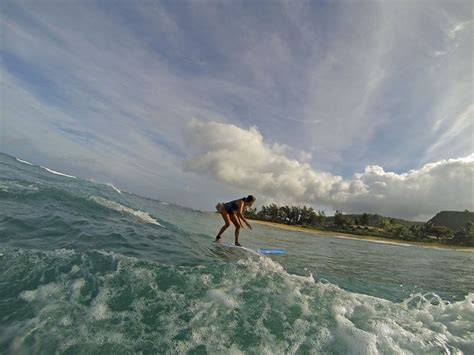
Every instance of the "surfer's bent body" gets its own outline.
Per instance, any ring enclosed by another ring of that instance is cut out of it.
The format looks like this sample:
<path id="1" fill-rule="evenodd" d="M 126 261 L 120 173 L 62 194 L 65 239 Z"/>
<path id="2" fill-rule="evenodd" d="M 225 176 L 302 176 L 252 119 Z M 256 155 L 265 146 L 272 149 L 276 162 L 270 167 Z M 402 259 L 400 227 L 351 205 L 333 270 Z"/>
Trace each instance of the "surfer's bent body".
<path id="1" fill-rule="evenodd" d="M 250 195 L 244 198 L 225 203 L 219 203 L 216 205 L 216 209 L 222 216 L 225 222 L 224 226 L 220 230 L 216 237 L 215 241 L 218 242 L 221 240 L 221 236 L 224 232 L 229 226 L 231 222 L 235 225 L 235 246 L 241 246 L 239 239 L 240 229 L 242 226 L 242 221 L 247 225 L 249 229 L 252 229 L 251 225 L 246 220 L 243 215 L 243 211 L 254 203 L 256 199 L 254 196 Z"/>

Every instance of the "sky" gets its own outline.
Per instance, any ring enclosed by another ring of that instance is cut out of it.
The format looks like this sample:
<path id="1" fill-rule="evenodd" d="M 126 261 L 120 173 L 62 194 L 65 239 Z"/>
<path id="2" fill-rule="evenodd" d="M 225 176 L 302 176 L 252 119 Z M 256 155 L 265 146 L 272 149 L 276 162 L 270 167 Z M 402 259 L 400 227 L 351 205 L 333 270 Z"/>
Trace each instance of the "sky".
<path id="1" fill-rule="evenodd" d="M 0 17 L 0 152 L 79 177 L 112 184 L 125 191 L 205 211 L 213 210 L 216 203 L 252 194 L 257 197 L 257 206 L 270 203 L 311 206 L 329 215 L 339 209 L 345 213 L 372 213 L 423 221 L 442 210 L 474 210 L 474 159 L 473 22 L 471 1 L 361 1 L 192 0 L 152 1 L 2 0 Z"/>

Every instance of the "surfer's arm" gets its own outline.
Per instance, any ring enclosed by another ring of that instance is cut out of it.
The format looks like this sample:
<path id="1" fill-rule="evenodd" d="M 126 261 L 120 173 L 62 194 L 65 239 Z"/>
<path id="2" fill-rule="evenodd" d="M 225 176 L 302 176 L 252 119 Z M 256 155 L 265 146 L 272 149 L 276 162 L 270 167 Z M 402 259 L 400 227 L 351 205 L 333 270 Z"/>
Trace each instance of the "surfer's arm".
<path id="1" fill-rule="evenodd" d="M 241 203 L 239 209 L 237 213 L 237 215 L 240 221 L 243 221 L 247 225 L 249 229 L 252 229 L 251 225 L 250 225 L 244 217 L 243 215 L 244 203 Z M 243 224 L 240 222 L 241 226 Z"/>
<path id="2" fill-rule="evenodd" d="M 244 228 L 244 226 L 242 222 L 242 220 L 238 213 L 237 214 L 237 219 L 239 223 L 240 227 Z"/>

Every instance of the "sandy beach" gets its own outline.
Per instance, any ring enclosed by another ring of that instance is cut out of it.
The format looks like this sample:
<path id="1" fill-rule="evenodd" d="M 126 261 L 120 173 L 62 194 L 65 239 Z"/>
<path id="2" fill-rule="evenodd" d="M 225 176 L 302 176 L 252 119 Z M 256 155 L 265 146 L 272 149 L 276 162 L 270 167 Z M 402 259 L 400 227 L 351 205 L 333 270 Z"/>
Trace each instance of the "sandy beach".
<path id="1" fill-rule="evenodd" d="M 310 228 L 306 228 L 299 226 L 294 226 L 252 219 L 251 222 L 272 227 L 277 228 L 310 234 L 318 236 L 326 236 L 340 238 L 360 240 L 372 242 L 376 243 L 389 244 L 408 247 L 411 246 L 416 246 L 425 248 L 442 249 L 447 249 L 456 251 L 469 252 L 474 253 L 474 248 L 462 246 L 449 245 L 438 243 L 429 243 L 391 239 L 372 236 L 363 236 L 346 233 L 326 231 Z"/>

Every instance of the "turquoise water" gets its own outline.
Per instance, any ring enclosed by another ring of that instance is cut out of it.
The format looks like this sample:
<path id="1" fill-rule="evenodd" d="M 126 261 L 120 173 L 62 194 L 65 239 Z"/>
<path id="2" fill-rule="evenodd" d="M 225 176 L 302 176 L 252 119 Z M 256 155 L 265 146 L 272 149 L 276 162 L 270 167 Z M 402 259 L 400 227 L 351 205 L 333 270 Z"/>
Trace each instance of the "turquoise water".
<path id="1" fill-rule="evenodd" d="M 252 231 L 243 230 L 240 241 L 248 248 L 285 248 L 286 255 L 263 256 L 244 250 L 216 245 L 212 241 L 222 222 L 221 217 L 118 191 L 115 187 L 55 173 L 0 153 L 0 353 L 12 354 L 51 353 L 150 353 L 347 354 L 430 354 L 474 353 L 474 253 L 384 244 L 291 232 L 255 224 Z M 225 241 L 233 241 L 232 231 L 224 233 Z"/>

